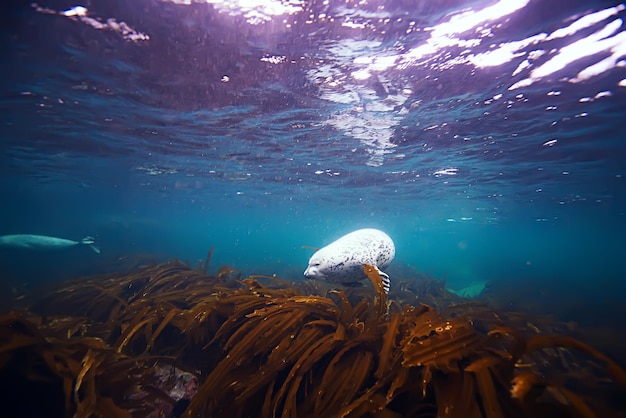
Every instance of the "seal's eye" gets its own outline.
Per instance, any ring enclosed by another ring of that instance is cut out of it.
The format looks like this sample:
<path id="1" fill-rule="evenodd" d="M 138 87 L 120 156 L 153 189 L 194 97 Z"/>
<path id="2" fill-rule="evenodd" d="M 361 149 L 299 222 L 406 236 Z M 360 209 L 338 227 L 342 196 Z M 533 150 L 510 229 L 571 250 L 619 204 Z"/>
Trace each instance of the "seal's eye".
<path id="1" fill-rule="evenodd" d="M 314 267 L 320 266 L 320 263 L 312 263 L 311 266 Z"/>

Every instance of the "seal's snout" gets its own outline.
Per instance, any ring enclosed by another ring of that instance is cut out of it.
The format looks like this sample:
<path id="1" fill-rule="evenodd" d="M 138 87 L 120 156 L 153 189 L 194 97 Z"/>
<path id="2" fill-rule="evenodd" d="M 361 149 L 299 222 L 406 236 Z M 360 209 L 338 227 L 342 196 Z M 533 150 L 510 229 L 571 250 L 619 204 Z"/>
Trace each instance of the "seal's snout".
<path id="1" fill-rule="evenodd" d="M 320 266 L 320 263 L 314 262 L 315 263 L 310 263 L 304 273 L 304 276 L 309 279 L 323 279 L 325 275 L 323 270 Z"/>

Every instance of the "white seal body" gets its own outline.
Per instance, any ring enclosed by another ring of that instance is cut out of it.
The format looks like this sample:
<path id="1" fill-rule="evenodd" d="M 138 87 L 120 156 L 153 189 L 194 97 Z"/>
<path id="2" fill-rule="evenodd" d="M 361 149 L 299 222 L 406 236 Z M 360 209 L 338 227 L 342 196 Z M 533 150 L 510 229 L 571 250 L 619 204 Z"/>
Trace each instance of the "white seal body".
<path id="1" fill-rule="evenodd" d="M 379 230 L 367 228 L 354 231 L 340 238 L 319 250 L 310 258 L 308 266 L 304 274 L 307 278 L 323 280 L 331 282 L 347 284 L 366 279 L 363 269 L 365 263 L 376 267 L 383 278 L 383 284 L 387 293 L 389 289 L 389 276 L 382 271 L 390 265 L 395 255 L 395 247 L 391 238 L 385 233 Z"/>
<path id="2" fill-rule="evenodd" d="M 29 250 L 54 250 L 63 249 L 80 245 L 88 245 L 95 253 L 100 253 L 100 251 L 94 244 L 94 239 L 90 237 L 86 237 L 79 242 L 67 239 L 40 235 L 22 234 L 17 234 L 15 235 L 10 235 L 0 236 L 0 247 L 15 248 Z"/>

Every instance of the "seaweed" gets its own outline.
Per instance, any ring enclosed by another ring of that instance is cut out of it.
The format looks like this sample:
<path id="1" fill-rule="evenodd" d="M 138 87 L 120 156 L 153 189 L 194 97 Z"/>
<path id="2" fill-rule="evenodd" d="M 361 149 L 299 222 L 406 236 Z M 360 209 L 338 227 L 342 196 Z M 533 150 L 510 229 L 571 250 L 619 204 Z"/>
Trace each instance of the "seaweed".
<path id="1" fill-rule="evenodd" d="M 373 266 L 362 267 L 373 286 L 340 290 L 308 282 L 289 282 L 273 276 L 242 276 L 240 271 L 222 265 L 214 275 L 208 272 L 212 249 L 196 269 L 179 261 L 139 266 L 126 273 L 114 273 L 75 280 L 30 301 L 28 308 L 10 310 L 0 315 L 0 381 L 3 387 L 12 385 L 44 400 L 38 412 L 20 398 L 13 399 L 14 416 L 139 417 L 173 416 L 196 417 L 294 417 L 317 416 L 344 417 L 574 417 L 610 416 L 625 417 L 626 372 L 619 365 L 586 343 L 558 333 L 568 328 L 553 321 L 513 312 L 497 312 L 480 302 L 465 302 L 432 280 L 418 286 L 403 280 L 386 295 L 381 278 Z M 427 297 L 423 289 L 434 292 Z"/>

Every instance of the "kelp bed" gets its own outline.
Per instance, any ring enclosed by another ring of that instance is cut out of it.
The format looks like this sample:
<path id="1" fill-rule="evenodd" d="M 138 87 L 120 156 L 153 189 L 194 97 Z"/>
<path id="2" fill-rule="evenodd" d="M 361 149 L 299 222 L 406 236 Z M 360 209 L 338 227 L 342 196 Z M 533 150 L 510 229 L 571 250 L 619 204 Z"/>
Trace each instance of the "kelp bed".
<path id="1" fill-rule="evenodd" d="M 255 276 L 241 279 L 236 271 L 224 266 L 214 275 L 206 273 L 207 264 L 196 269 L 177 261 L 137 268 L 131 272 L 88 278 L 68 284 L 31 302 L 28 307 L 9 311 L 0 316 L 0 394 L 5 416 L 146 417 L 464 417 L 626 417 L 626 373 L 615 363 L 587 345 L 571 337 L 555 334 L 560 325 L 514 313 L 497 313 L 480 304 L 462 301 L 431 282 L 411 286 L 399 280 L 387 299 L 375 269 L 363 266 L 374 287 L 324 290 L 318 282 L 289 283 L 273 277 Z"/>

